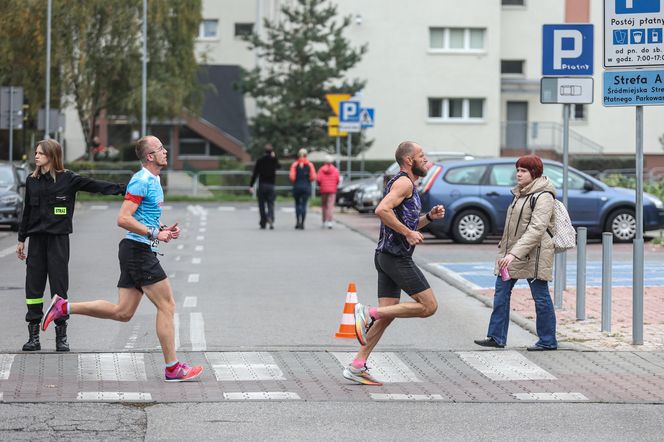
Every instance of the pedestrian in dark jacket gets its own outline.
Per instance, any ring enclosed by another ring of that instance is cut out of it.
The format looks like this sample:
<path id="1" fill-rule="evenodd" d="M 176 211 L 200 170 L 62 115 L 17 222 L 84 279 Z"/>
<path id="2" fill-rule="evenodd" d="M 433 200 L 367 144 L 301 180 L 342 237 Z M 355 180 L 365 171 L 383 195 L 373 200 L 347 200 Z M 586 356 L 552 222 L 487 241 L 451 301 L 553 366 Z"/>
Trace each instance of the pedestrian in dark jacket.
<path id="1" fill-rule="evenodd" d="M 252 192 L 254 184 L 258 179 L 257 195 L 260 217 L 259 225 L 261 229 L 265 229 L 268 224 L 270 229 L 274 229 L 274 204 L 276 197 L 275 187 L 276 175 L 276 170 L 281 167 L 271 144 L 265 145 L 265 154 L 256 161 L 253 171 L 249 187 Z"/>
<path id="2" fill-rule="evenodd" d="M 308 200 L 311 195 L 311 183 L 316 180 L 316 171 L 314 165 L 307 158 L 307 150 L 303 148 L 298 151 L 298 159 L 290 165 L 289 179 L 293 184 L 293 194 L 295 202 L 296 220 L 296 224 L 295 229 L 303 230 L 306 216 L 307 206 Z"/>
<path id="3" fill-rule="evenodd" d="M 81 191 L 111 195 L 124 195 L 124 185 L 90 179 L 64 169 L 62 148 L 58 142 L 52 139 L 39 141 L 35 150 L 35 170 L 26 180 L 26 186 L 23 215 L 19 228 L 16 255 L 21 260 L 27 260 L 26 279 L 26 297 L 29 340 L 23 347 L 23 351 L 35 351 L 41 349 L 39 338 L 39 328 L 43 315 L 43 299 L 46 282 L 48 278 L 52 298 L 55 294 L 67 299 L 68 283 L 69 235 L 72 231 L 72 220 L 74 212 L 76 192 Z M 68 317 L 63 317 L 56 322 L 56 351 L 69 351 L 66 332 Z M 25 252 L 25 240 L 30 237 L 27 256 Z"/>

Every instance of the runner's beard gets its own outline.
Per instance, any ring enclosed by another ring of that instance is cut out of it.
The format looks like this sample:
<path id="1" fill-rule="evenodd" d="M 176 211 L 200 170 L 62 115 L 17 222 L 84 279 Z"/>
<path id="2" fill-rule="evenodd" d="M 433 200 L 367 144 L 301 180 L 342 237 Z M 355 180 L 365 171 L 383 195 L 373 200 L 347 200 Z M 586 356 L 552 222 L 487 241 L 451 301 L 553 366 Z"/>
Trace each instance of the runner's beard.
<path id="1" fill-rule="evenodd" d="M 412 170 L 414 174 L 415 175 L 419 177 L 425 177 L 427 174 L 427 170 L 425 166 L 420 167 L 415 165 L 414 165 L 412 169 Z"/>

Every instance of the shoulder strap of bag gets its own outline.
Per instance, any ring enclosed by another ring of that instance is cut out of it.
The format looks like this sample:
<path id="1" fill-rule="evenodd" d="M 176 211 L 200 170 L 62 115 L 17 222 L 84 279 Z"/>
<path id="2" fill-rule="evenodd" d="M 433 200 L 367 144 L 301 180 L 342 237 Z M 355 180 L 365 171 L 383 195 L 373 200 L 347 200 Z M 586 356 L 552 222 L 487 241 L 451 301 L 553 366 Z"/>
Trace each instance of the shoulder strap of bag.
<path id="1" fill-rule="evenodd" d="M 537 201 L 542 194 L 546 194 L 547 193 L 551 195 L 553 199 L 555 204 L 556 199 L 554 193 L 550 191 L 543 191 L 536 195 L 538 196 L 531 198 L 531 211 L 534 211 L 535 206 Z M 553 233 L 549 230 L 551 229 L 547 228 L 546 231 L 548 235 L 552 238 L 554 237 Z"/>

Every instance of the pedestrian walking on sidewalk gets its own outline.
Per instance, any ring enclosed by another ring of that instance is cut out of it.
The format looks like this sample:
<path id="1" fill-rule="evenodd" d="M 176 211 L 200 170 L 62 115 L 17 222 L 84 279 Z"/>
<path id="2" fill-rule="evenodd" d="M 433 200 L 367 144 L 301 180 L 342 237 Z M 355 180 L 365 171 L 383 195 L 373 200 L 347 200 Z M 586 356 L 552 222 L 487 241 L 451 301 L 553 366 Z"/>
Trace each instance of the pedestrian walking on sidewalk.
<path id="1" fill-rule="evenodd" d="M 301 148 L 298 152 L 298 159 L 290 165 L 289 179 L 293 184 L 293 195 L 295 203 L 296 221 L 295 229 L 303 230 L 306 216 L 308 200 L 311 195 L 311 183 L 316 180 L 316 171 L 314 165 L 307 159 L 307 149 Z"/>
<path id="2" fill-rule="evenodd" d="M 256 161 L 250 182 L 249 191 L 253 190 L 254 183 L 258 180 L 257 195 L 260 216 L 259 225 L 261 229 L 265 229 L 267 224 L 271 230 L 274 228 L 275 215 L 274 210 L 274 205 L 276 197 L 275 187 L 276 177 L 276 170 L 281 167 L 271 144 L 266 144 L 263 156 Z"/>
<path id="3" fill-rule="evenodd" d="M 543 163 L 537 155 L 526 155 L 516 161 L 516 178 L 517 184 L 512 190 L 514 198 L 508 210 L 495 267 L 496 280 L 493 307 L 486 339 L 473 341 L 479 346 L 502 348 L 506 346 L 509 323 L 511 293 L 518 279 L 526 279 L 530 287 L 536 310 L 536 329 L 539 340 L 526 350 L 532 351 L 551 350 L 557 349 L 555 312 L 547 283 L 552 280 L 554 253 L 552 234 L 554 222 L 554 210 L 555 188 L 547 176 L 543 176 Z"/>
<path id="4" fill-rule="evenodd" d="M 160 171 L 167 166 L 167 151 L 157 137 L 147 136 L 137 141 L 136 153 L 142 164 L 143 168 L 133 176 L 128 184 L 124 202 L 120 209 L 117 220 L 117 225 L 128 231 L 125 238 L 120 241 L 118 253 L 121 273 L 118 284 L 118 303 L 113 304 L 105 300 L 75 303 L 70 303 L 56 295 L 43 320 L 42 329 L 46 330 L 49 324 L 67 315 L 79 314 L 99 318 L 127 322 L 133 317 L 144 293 L 157 309 L 156 329 L 166 365 L 164 379 L 168 382 L 186 381 L 196 378 L 204 369 L 200 366 L 190 366 L 177 360 L 176 356 L 174 322 L 175 303 L 171 286 L 168 278 L 157 258 L 159 241 L 168 242 L 179 237 L 180 229 L 176 223 L 169 227 L 161 224 L 162 207 L 164 199 L 163 190 L 160 183 Z"/>
<path id="5" fill-rule="evenodd" d="M 384 197 L 375 211 L 381 222 L 380 234 L 374 260 L 378 276 L 378 307 L 366 306 L 360 303 L 356 304 L 354 313 L 356 334 L 361 347 L 351 364 L 343 370 L 343 377 L 358 383 L 368 385 L 382 385 L 369 372 L 366 362 L 385 330 L 395 318 L 428 317 L 435 313 L 438 305 L 432 289 L 421 271 L 411 259 L 416 245 L 422 243 L 424 239 L 419 230 L 434 220 L 443 218 L 445 211 L 442 205 L 436 206 L 424 215 L 420 215 L 421 203 L 417 189 L 416 182 L 427 173 L 427 160 L 420 145 L 410 141 L 404 141 L 398 147 L 395 154 L 396 160 L 400 166 L 400 172 L 388 182 L 384 190 Z M 415 302 L 400 303 L 400 294 L 403 289 Z"/>
<path id="6" fill-rule="evenodd" d="M 25 319 L 28 324 L 29 338 L 22 348 L 23 351 L 36 351 L 41 349 L 39 334 L 39 324 L 43 317 L 43 299 L 47 278 L 52 298 L 57 294 L 64 299 L 68 298 L 69 276 L 68 265 L 70 253 L 69 236 L 73 231 L 72 222 L 74 212 L 76 193 L 80 191 L 110 195 L 124 195 L 124 185 L 84 177 L 64 168 L 62 147 L 56 140 L 50 139 L 38 142 L 35 149 L 35 170 L 26 180 L 26 185 L 23 215 L 19 227 L 16 253 L 19 260 L 26 260 L 26 282 L 25 286 L 27 313 Z M 56 320 L 56 351 L 70 351 L 67 339 L 67 315 Z M 29 238 L 27 256 L 25 252 L 25 241 Z"/>
<path id="7" fill-rule="evenodd" d="M 322 220 L 322 226 L 329 229 L 333 228 L 333 215 L 337 188 L 340 182 L 340 173 L 333 163 L 334 159 L 331 155 L 326 155 L 324 164 L 319 170 L 317 176 L 317 181 L 321 196 Z"/>

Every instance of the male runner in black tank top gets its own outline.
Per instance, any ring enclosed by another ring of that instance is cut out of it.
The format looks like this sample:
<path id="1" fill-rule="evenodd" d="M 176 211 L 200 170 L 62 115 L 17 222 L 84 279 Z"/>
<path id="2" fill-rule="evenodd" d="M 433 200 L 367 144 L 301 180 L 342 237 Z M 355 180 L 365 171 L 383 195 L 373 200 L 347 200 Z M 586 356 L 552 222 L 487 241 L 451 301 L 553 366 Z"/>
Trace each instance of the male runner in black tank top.
<path id="1" fill-rule="evenodd" d="M 434 220 L 443 218 L 445 212 L 442 205 L 437 205 L 424 215 L 420 215 L 421 205 L 415 182 L 427 173 L 427 160 L 421 147 L 414 142 L 404 141 L 397 148 L 395 156 L 401 170 L 386 186 L 383 199 L 374 211 L 381 221 L 381 234 L 375 256 L 375 265 L 378 272 L 378 307 L 371 307 L 358 303 L 355 307 L 355 321 L 357 338 L 362 346 L 353 361 L 342 373 L 345 378 L 361 384 L 370 385 L 382 385 L 381 382 L 372 377 L 366 365 L 366 361 L 385 330 L 395 318 L 420 317 L 429 317 L 437 311 L 437 301 L 425 277 L 412 260 L 412 254 L 416 245 L 423 242 L 424 238 L 418 230 Z M 403 289 L 415 302 L 400 303 L 400 294 Z"/>

